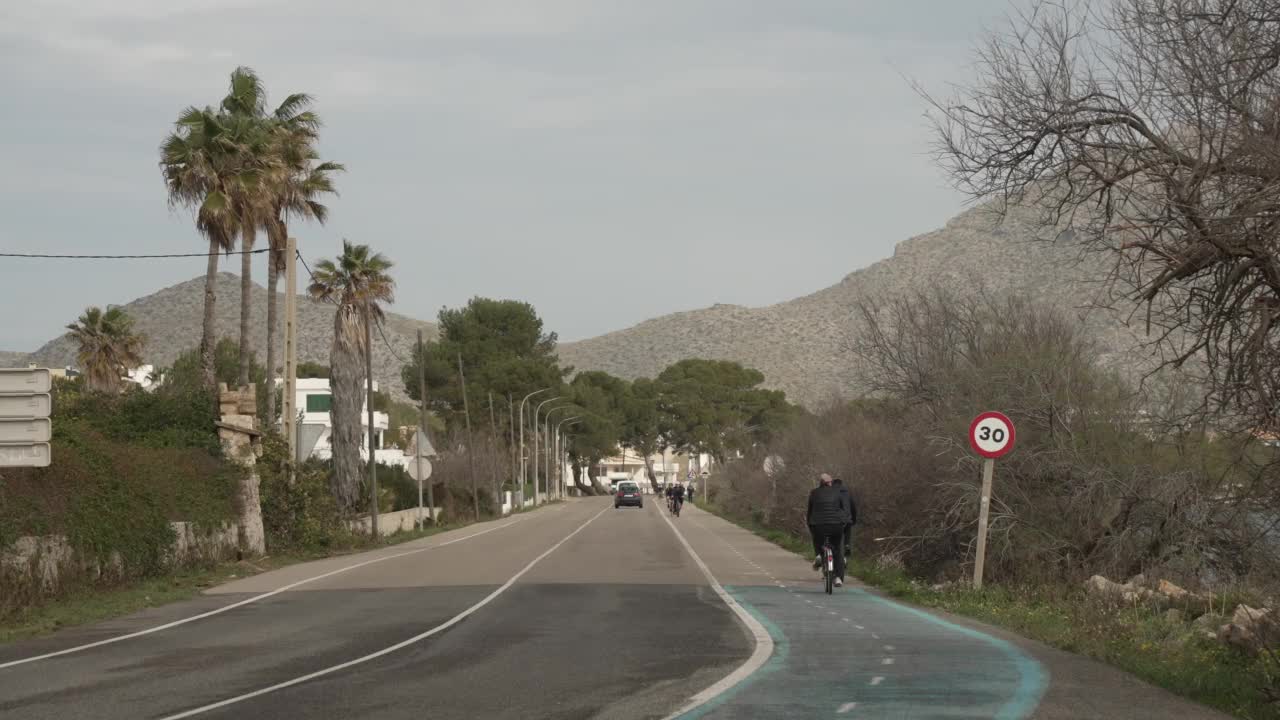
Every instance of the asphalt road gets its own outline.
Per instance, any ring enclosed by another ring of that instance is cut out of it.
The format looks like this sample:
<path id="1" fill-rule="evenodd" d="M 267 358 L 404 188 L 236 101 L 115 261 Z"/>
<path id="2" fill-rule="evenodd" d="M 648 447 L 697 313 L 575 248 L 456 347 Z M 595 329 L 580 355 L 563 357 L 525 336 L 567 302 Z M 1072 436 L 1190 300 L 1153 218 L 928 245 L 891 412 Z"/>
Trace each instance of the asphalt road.
<path id="1" fill-rule="evenodd" d="M 588 498 L 374 552 L 298 565 L 221 586 L 197 599 L 37 640 L 0 647 L 0 717 L 29 719 L 198 718 L 767 718 L 850 717 L 873 718 L 1221 718 L 1107 667 L 957 619 L 925 614 L 852 586 L 827 597 L 804 561 L 693 507 L 674 520 L 652 500 L 641 510 L 614 510 L 607 499 Z"/>

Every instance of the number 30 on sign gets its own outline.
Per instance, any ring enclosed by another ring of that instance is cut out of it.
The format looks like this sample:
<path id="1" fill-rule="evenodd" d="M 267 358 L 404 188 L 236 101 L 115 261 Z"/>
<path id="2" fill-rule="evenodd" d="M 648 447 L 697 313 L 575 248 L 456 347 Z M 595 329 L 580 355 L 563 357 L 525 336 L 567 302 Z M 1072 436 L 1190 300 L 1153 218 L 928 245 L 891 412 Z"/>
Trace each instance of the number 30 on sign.
<path id="1" fill-rule="evenodd" d="M 975 418 L 970 427 L 969 438 L 972 448 L 981 456 L 991 459 L 1001 457 L 1012 449 L 1015 439 L 1015 429 L 1009 418 L 1001 413 L 992 411 L 982 413 Z"/>

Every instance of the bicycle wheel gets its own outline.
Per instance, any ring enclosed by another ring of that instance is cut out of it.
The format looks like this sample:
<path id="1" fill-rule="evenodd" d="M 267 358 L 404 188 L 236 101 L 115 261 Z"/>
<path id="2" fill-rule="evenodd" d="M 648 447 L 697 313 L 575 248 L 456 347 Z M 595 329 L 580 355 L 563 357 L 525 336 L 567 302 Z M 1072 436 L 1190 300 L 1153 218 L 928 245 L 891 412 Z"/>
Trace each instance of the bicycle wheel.
<path id="1" fill-rule="evenodd" d="M 833 565 L 832 550 L 828 547 L 824 547 L 824 568 L 825 590 L 826 594 L 833 594 L 833 590 L 835 575 Z"/>

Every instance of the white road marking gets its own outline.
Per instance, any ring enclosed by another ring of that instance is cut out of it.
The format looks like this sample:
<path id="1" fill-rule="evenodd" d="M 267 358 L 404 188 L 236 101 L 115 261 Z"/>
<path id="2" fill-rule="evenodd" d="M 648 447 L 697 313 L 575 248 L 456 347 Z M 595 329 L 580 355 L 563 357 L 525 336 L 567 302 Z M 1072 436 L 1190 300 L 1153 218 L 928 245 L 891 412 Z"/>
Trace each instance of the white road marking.
<path id="1" fill-rule="evenodd" d="M 895 661 L 894 662 L 894 658 L 884 658 L 881 662 L 882 665 L 893 665 Z"/>
<path id="2" fill-rule="evenodd" d="M 867 629 L 863 626 L 854 624 L 856 625 L 854 626 L 859 630 L 863 630 Z"/>
<path id="3" fill-rule="evenodd" d="M 832 615 L 836 615 L 839 614 L 835 611 L 829 611 L 829 614 Z"/>
<path id="4" fill-rule="evenodd" d="M 606 507 L 531 561 L 491 593 L 445 622 L 426 631 L 378 651 L 286 681 L 244 694 L 161 718 L 160 720 L 178 720 L 237 703 L 324 676 L 375 659 L 404 648 L 445 630 L 460 622 L 486 605 L 508 589 L 534 566 L 588 526 L 591 522 L 610 509 Z"/>
<path id="5" fill-rule="evenodd" d="M 510 522 L 459 538 L 442 543 L 372 559 L 357 563 L 285 585 L 275 590 L 260 594 L 199 614 L 142 630 L 60 650 L 26 658 L 0 663 L 0 670 L 15 666 L 73 653 L 130 639 L 151 634 L 217 615 L 288 591 L 307 584 L 362 567 L 447 546 L 514 525 L 525 518 L 521 517 Z"/>
<path id="6" fill-rule="evenodd" d="M 870 684 L 872 686 L 876 686 L 880 684 L 885 678 L 882 676 L 876 676 L 871 679 Z"/>
<path id="7" fill-rule="evenodd" d="M 847 622 L 851 622 L 849 618 L 841 618 L 842 621 Z"/>
<path id="8" fill-rule="evenodd" d="M 750 658 L 732 672 L 714 684 L 695 695 L 681 707 L 663 719 L 671 720 L 704 704 L 730 689 L 762 667 L 773 653 L 774 643 L 767 629 L 738 603 L 718 582 L 708 567 L 674 524 L 664 516 L 665 521 L 708 580 L 713 589 L 745 625 L 756 643 Z"/>
<path id="9" fill-rule="evenodd" d="M 857 707 L 857 702 L 849 702 L 840 706 L 837 712 L 841 714 L 846 713 L 853 709 Z"/>
<path id="10" fill-rule="evenodd" d="M 895 646 L 891 645 L 884 645 L 883 648 L 887 651 L 893 651 L 895 650 Z"/>
<path id="11" fill-rule="evenodd" d="M 873 639 L 878 640 L 882 639 L 881 638 L 878 634 L 874 633 L 872 633 L 872 635 Z"/>

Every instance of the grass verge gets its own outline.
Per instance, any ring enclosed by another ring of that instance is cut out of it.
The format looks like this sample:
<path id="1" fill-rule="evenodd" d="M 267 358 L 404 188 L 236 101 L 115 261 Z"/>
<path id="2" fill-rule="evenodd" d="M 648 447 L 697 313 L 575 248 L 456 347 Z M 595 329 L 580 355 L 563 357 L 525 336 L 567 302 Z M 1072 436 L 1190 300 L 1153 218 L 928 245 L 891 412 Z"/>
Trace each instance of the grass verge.
<path id="1" fill-rule="evenodd" d="M 328 551 L 292 552 L 201 568 L 186 568 L 167 575 L 147 578 L 111 588 L 86 588 L 75 590 L 36 606 L 16 611 L 0 621 L 0 644 L 49 634 L 67 628 L 123 616 L 142 610 L 192 598 L 207 588 L 237 579 L 302 562 L 357 553 L 419 539 L 472 524 L 466 522 L 404 532 L 383 538 L 377 543 L 366 537 L 356 545 Z"/>
<path id="2" fill-rule="evenodd" d="M 1015 588 L 988 586 L 978 591 L 970 586 L 927 586 L 907 576 L 902 570 L 856 558 L 849 566 L 850 574 L 896 599 L 988 623 L 1051 646 L 1106 662 L 1157 686 L 1246 720 L 1272 720 L 1280 718 L 1280 708 L 1267 700 L 1267 690 L 1280 684 L 1280 666 L 1270 654 L 1250 657 L 1205 636 L 1226 619 L 1215 619 L 1204 627 L 1143 607 L 1120 607 L 1090 598 L 1081 589 L 1064 586 L 1031 586 Z M 808 560 L 813 550 L 808 539 L 727 514 L 721 508 L 700 503 L 700 507 Z"/>

